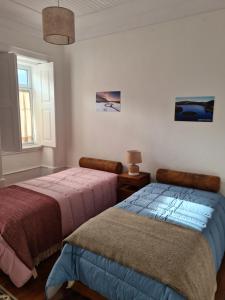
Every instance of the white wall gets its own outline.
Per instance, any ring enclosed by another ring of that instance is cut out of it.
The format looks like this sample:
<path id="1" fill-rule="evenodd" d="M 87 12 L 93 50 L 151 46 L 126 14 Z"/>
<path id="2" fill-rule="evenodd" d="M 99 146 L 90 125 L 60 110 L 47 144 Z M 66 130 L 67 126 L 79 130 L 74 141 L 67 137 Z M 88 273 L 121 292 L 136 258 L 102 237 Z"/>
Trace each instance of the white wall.
<path id="1" fill-rule="evenodd" d="M 35 149 L 15 154 L 9 154 L 5 155 L 3 154 L 2 158 L 2 162 L 3 176 L 5 180 L 5 185 L 9 185 L 9 184 L 25 180 L 31 178 L 41 176 L 41 156 L 42 152 L 40 148 L 36 149 Z"/>
<path id="2" fill-rule="evenodd" d="M 67 49 L 67 66 L 68 70 L 67 87 L 72 100 L 68 128 L 68 165 L 77 164 L 79 157 L 85 155 L 102 158 L 124 161 L 124 154 L 127 149 L 138 149 L 142 151 L 144 162 L 141 169 L 155 173 L 156 169 L 160 167 L 219 175 L 225 183 L 225 164 L 224 160 L 225 146 L 225 35 L 225 9 L 217 12 L 190 17 L 184 19 L 90 40 L 79 42 Z M 216 96 L 214 123 L 174 122 L 175 100 L 175 96 L 208 96 Z M 95 108 L 95 92 L 109 90 L 122 90 L 122 113 L 96 113 Z"/>
<path id="3" fill-rule="evenodd" d="M 66 157 L 65 144 L 66 140 L 65 135 L 65 108 L 67 100 L 65 96 L 64 87 L 64 52 L 63 47 L 51 45 L 44 42 L 37 32 L 32 30 L 32 28 L 26 27 L 20 24 L 4 19 L 0 18 L 0 51 L 4 50 L 7 51 L 16 47 L 24 50 L 25 55 L 34 56 L 39 55 L 54 62 L 55 74 L 55 91 L 56 113 L 56 137 L 57 145 L 56 149 L 41 149 L 34 151 L 7 156 L 2 156 L 2 162 L 3 176 L 5 175 L 8 184 L 10 183 L 35 176 L 39 176 L 42 170 L 41 165 L 52 168 L 59 167 L 64 167 L 66 163 Z M 1 177 L 1 171 L 0 173 L 0 179 Z"/>

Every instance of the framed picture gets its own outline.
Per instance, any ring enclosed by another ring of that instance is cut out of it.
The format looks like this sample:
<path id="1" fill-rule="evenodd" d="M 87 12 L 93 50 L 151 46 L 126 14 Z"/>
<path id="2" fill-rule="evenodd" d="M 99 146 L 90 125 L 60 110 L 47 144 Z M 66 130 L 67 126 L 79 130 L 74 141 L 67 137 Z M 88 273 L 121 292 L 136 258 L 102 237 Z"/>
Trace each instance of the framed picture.
<path id="1" fill-rule="evenodd" d="M 120 112 L 121 110 L 121 92 L 119 91 L 106 91 L 104 92 L 97 92 L 96 95 L 96 111 L 99 112 Z"/>
<path id="2" fill-rule="evenodd" d="M 175 110 L 175 121 L 184 121 L 203 122 L 213 122 L 213 117 L 214 107 L 215 97 L 213 96 L 202 96 L 200 97 L 176 97 Z"/>

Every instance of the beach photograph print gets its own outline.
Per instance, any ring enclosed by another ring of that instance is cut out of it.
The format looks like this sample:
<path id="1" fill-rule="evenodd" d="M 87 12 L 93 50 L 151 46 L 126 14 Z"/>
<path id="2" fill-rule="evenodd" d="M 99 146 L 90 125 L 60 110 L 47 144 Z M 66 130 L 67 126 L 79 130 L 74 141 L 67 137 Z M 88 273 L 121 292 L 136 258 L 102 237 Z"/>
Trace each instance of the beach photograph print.
<path id="1" fill-rule="evenodd" d="M 121 110 L 121 92 L 119 91 L 107 91 L 105 92 L 97 92 L 96 95 L 96 111 L 99 112 L 120 112 Z"/>
<path id="2" fill-rule="evenodd" d="M 213 96 L 202 96 L 200 97 L 176 97 L 175 112 L 175 121 L 184 121 L 203 122 L 213 122 L 213 117 L 214 107 L 215 97 Z"/>

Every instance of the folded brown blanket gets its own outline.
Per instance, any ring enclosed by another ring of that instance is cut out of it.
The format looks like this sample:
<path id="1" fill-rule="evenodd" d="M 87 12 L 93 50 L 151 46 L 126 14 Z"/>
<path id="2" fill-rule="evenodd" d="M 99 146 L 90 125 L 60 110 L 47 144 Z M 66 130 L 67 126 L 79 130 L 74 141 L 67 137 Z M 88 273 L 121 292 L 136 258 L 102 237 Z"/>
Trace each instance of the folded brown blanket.
<path id="1" fill-rule="evenodd" d="M 0 189 L 0 234 L 9 245 L 16 253 L 16 254 L 29 269 L 33 269 L 35 260 L 39 255 L 44 253 L 48 250 L 62 241 L 62 236 L 61 215 L 60 208 L 57 201 L 48 196 L 17 186 L 11 186 L 9 187 Z"/>
<path id="2" fill-rule="evenodd" d="M 168 223 L 142 216 L 137 215 L 118 208 L 111 208 L 84 224 L 79 228 L 64 241 L 81 247 L 108 258 L 145 275 L 155 279 L 171 287 L 190 300 L 213 300 L 216 289 L 216 273 L 212 254 L 208 244 L 200 232 L 192 230 Z"/>

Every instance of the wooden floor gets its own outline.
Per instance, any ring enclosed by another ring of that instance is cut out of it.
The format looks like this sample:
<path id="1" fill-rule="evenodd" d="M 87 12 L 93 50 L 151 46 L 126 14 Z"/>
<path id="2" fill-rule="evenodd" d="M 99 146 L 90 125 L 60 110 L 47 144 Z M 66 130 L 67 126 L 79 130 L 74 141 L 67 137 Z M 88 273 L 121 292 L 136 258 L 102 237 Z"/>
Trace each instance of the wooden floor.
<path id="1" fill-rule="evenodd" d="M 47 278 L 50 271 L 53 265 L 57 258 L 56 254 L 49 259 L 41 264 L 38 268 L 38 272 L 39 276 L 36 280 L 30 280 L 24 287 L 17 289 L 11 282 L 6 275 L 4 275 L 0 270 L 0 284 L 9 291 L 16 297 L 20 300 L 44 300 L 45 298 L 44 293 L 44 289 Z M 225 257 L 224 257 L 222 265 L 217 278 L 218 286 L 218 290 L 216 294 L 215 300 L 225 300 Z M 71 290 L 62 289 L 58 294 L 55 299 L 56 300 L 87 300 L 87 298 L 81 296 L 75 292 Z"/>
<path id="2" fill-rule="evenodd" d="M 10 292 L 16 297 L 20 300 L 44 300 L 45 298 L 44 292 L 46 281 L 52 267 L 56 260 L 58 255 L 54 255 L 44 262 L 39 265 L 37 269 L 39 275 L 37 279 L 32 279 L 26 284 L 21 288 L 16 288 L 11 282 L 8 277 L 0 271 L 0 285 L 1 285 Z M 55 300 L 71 300 L 73 299 L 78 300 L 82 300 L 87 299 L 70 290 L 63 289 L 55 298 Z"/>

